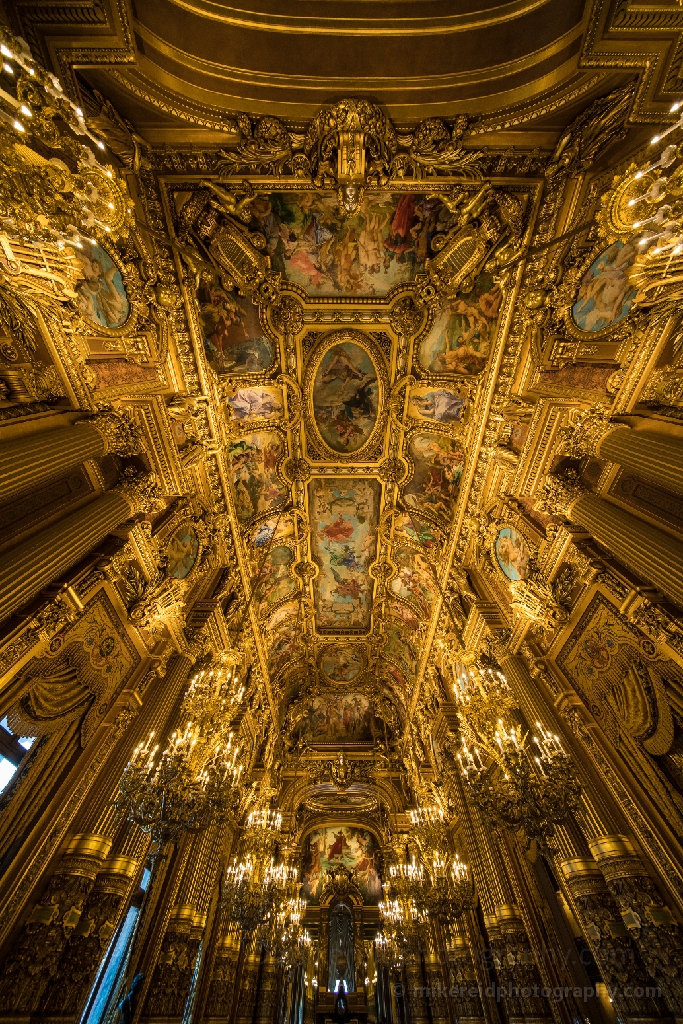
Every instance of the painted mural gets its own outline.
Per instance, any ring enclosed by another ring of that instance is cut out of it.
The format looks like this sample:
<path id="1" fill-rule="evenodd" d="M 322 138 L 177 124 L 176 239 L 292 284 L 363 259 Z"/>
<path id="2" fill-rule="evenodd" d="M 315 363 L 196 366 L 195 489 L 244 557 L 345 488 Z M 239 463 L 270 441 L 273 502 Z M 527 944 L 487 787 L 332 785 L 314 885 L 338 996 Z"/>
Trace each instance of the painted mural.
<path id="1" fill-rule="evenodd" d="M 435 389 L 422 387 L 411 390 L 408 411 L 412 417 L 421 420 L 429 420 L 441 423 L 454 423 L 462 420 L 466 405 L 466 398 L 453 390 L 443 388 Z"/>
<path id="2" fill-rule="evenodd" d="M 264 431 L 254 433 L 231 444 L 228 451 L 231 463 L 237 518 L 246 523 L 256 516 L 278 505 L 285 500 L 287 491 L 277 474 L 277 465 L 284 452 L 284 443 L 278 434 Z"/>
<path id="3" fill-rule="evenodd" d="M 400 515 L 395 522 L 395 533 L 403 533 L 420 546 L 428 549 L 436 547 L 441 543 L 442 535 L 440 530 L 431 524 L 422 523 L 418 520 L 414 520 L 410 515 Z"/>
<path id="4" fill-rule="evenodd" d="M 258 307 L 248 298 L 240 297 L 223 287 L 217 275 L 213 277 L 203 277 L 198 288 L 197 295 L 205 353 L 210 366 L 219 374 L 241 373 L 259 373 L 270 368 L 275 358 L 275 350 L 272 342 L 265 334 L 260 324 Z"/>
<path id="5" fill-rule="evenodd" d="M 98 244 L 83 240 L 81 249 L 74 248 L 73 253 L 81 275 L 75 287 L 77 308 L 86 319 L 97 326 L 109 328 L 118 328 L 124 325 L 130 315 L 130 305 L 121 274 L 108 252 Z"/>
<path id="6" fill-rule="evenodd" d="M 348 743 L 371 742 L 375 733 L 373 708 L 367 697 L 359 694 L 344 693 L 327 695 L 314 698 L 302 723 L 301 734 L 310 743 L 341 744 Z"/>
<path id="7" fill-rule="evenodd" d="M 413 611 L 407 605 L 397 600 L 393 600 L 388 603 L 387 609 L 390 614 L 394 616 L 410 629 L 414 630 L 418 628 L 420 621 Z"/>
<path id="8" fill-rule="evenodd" d="M 414 679 L 417 670 L 419 654 L 417 650 L 398 623 L 390 622 L 385 632 L 385 642 L 383 654 L 385 658 L 398 666 L 404 675 Z"/>
<path id="9" fill-rule="evenodd" d="M 272 639 L 268 655 L 267 667 L 269 675 L 273 679 L 288 666 L 301 659 L 303 652 L 298 641 L 301 632 L 297 618 L 289 620 L 281 625 L 278 631 Z"/>
<path id="10" fill-rule="evenodd" d="M 302 896 L 311 904 L 317 904 L 323 887 L 323 874 L 342 865 L 352 872 L 354 880 L 362 892 L 365 902 L 372 904 L 377 904 L 382 896 L 380 850 L 376 837 L 366 829 L 344 824 L 340 824 L 317 829 L 309 834 L 305 842 L 302 870 Z"/>
<path id="11" fill-rule="evenodd" d="M 259 618 L 267 615 L 269 611 L 286 598 L 296 592 L 297 585 L 294 579 L 290 576 L 289 569 L 295 558 L 294 549 L 289 545 L 275 543 L 259 562 L 260 566 L 253 578 L 253 585 L 259 614 Z"/>
<path id="12" fill-rule="evenodd" d="M 403 495 L 406 504 L 449 521 L 454 509 L 464 465 L 464 454 L 457 440 L 446 436 L 427 433 L 417 433 L 410 438 L 409 453 L 413 461 L 414 472 L 412 477 L 404 488 Z M 418 521 L 418 525 L 424 525 Z"/>
<path id="13" fill-rule="evenodd" d="M 321 659 L 321 666 L 326 675 L 335 682 L 349 682 L 355 679 L 361 672 L 364 664 L 362 654 L 358 646 L 340 644 L 325 650 Z"/>
<path id="14" fill-rule="evenodd" d="M 265 621 L 264 630 L 264 635 L 267 637 L 275 633 L 280 625 L 287 620 L 298 615 L 300 606 L 298 601 L 291 601 L 277 607 L 270 617 Z M 267 602 L 263 602 L 263 611 L 267 614 Z M 292 592 L 294 592 L 294 581 L 290 580 L 292 587 Z"/>
<path id="15" fill-rule="evenodd" d="M 628 273 L 637 254 L 635 240 L 624 242 L 616 241 L 596 257 L 582 279 L 572 310 L 573 321 L 582 331 L 591 332 L 601 331 L 618 323 L 627 316 L 634 302 L 637 289 L 631 284 Z"/>
<path id="16" fill-rule="evenodd" d="M 495 542 L 495 554 L 498 565 L 507 578 L 512 581 L 523 580 L 529 577 L 531 553 L 523 535 L 513 527 L 506 526 L 500 530 Z"/>
<path id="17" fill-rule="evenodd" d="M 314 479 L 309 485 L 310 510 L 314 527 L 311 534 L 311 553 L 321 570 L 314 583 L 317 628 L 321 631 L 338 630 L 367 630 L 370 625 L 373 582 L 367 569 L 375 557 L 380 486 L 377 480 L 339 478 L 335 479 Z"/>
<path id="18" fill-rule="evenodd" d="M 314 379 L 312 398 L 314 417 L 317 428 L 326 444 L 335 451 L 346 453 L 356 452 L 367 442 L 375 426 L 378 410 L 378 394 L 377 371 L 369 354 L 360 345 L 347 341 L 334 346 L 327 351 L 321 360 Z"/>
<path id="19" fill-rule="evenodd" d="M 420 344 L 418 360 L 423 369 L 439 374 L 476 375 L 484 369 L 494 340 L 498 315 L 502 299 L 502 292 L 491 274 L 484 272 L 477 277 L 471 292 L 459 292 L 454 299 L 444 301 L 429 332 Z"/>
<path id="20" fill-rule="evenodd" d="M 407 547 L 400 547 L 395 552 L 393 557 L 398 570 L 397 576 L 391 581 L 390 587 L 394 594 L 399 598 L 410 603 L 424 620 L 430 616 L 435 597 L 435 586 L 429 563 L 425 557 Z"/>
<path id="21" fill-rule="evenodd" d="M 166 572 L 169 577 L 181 580 L 188 576 L 195 564 L 199 549 L 199 541 L 196 531 L 190 521 L 185 521 L 175 530 L 168 543 L 166 549 L 167 563 Z"/>
<path id="22" fill-rule="evenodd" d="M 284 413 L 281 389 L 273 387 L 244 387 L 236 389 L 233 395 L 227 398 L 227 408 L 229 416 L 233 420 L 242 422 L 258 419 L 276 419 L 281 417 Z"/>
<path id="23" fill-rule="evenodd" d="M 432 256 L 431 241 L 435 234 L 447 231 L 456 219 L 438 198 L 412 194 L 375 193 L 366 195 L 355 214 L 348 216 L 341 213 L 336 195 L 301 191 L 258 196 L 251 204 L 253 218 L 250 227 L 265 234 L 272 268 L 313 295 L 385 295 L 392 287 L 407 283 L 424 270 L 426 259 Z"/>

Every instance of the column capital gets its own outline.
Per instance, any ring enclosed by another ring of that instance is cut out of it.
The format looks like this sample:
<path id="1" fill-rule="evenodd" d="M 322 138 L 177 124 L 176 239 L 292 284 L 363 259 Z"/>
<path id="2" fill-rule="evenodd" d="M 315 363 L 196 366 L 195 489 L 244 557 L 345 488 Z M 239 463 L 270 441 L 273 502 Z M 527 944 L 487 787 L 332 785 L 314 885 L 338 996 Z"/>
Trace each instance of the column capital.
<path id="1" fill-rule="evenodd" d="M 573 457 L 579 458 L 598 455 L 600 445 L 607 435 L 618 429 L 629 429 L 627 424 L 612 422 L 609 412 L 601 403 L 597 403 L 580 413 L 574 422 L 559 431 L 559 440 L 558 453 Z"/>
<path id="2" fill-rule="evenodd" d="M 114 454 L 126 456 L 142 454 L 146 452 L 146 446 L 142 433 L 134 420 L 130 409 L 123 413 L 111 408 L 101 411 L 93 417 L 85 421 L 79 421 L 92 427 L 102 436 L 105 447 L 105 454 Z"/>
<path id="3" fill-rule="evenodd" d="M 145 514 L 162 511 L 166 507 L 166 503 L 160 491 L 156 476 L 152 473 L 125 470 L 124 479 L 115 490 L 122 495 L 131 507 L 131 514 Z"/>
<path id="4" fill-rule="evenodd" d="M 548 474 L 545 479 L 540 499 L 535 505 L 538 510 L 554 515 L 558 515 L 570 518 L 570 512 L 573 505 L 581 496 L 588 492 L 579 475 L 573 470 L 569 470 L 562 475 Z"/>

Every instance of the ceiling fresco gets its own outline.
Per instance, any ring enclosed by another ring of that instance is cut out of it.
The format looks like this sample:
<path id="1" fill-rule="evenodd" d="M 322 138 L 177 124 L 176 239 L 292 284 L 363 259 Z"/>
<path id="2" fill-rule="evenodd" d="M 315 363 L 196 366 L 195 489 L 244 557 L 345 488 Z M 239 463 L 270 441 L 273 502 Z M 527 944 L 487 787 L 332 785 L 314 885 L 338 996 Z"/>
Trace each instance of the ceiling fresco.
<path id="1" fill-rule="evenodd" d="M 419 187 L 410 181 L 389 191 L 367 185 L 352 191 L 290 182 L 257 191 L 247 182 L 226 177 L 219 190 L 205 181 L 175 181 L 169 197 L 179 237 L 206 256 L 206 266 L 194 267 L 196 324 L 211 371 L 219 383 L 228 438 L 232 517 L 262 669 L 280 706 L 283 733 L 292 747 L 374 749 L 409 719 L 441 602 L 463 490 L 467 486 L 487 376 L 514 291 L 514 277 L 494 255 L 501 244 L 518 245 L 534 191 L 527 186 L 495 190 L 471 180 Z"/>

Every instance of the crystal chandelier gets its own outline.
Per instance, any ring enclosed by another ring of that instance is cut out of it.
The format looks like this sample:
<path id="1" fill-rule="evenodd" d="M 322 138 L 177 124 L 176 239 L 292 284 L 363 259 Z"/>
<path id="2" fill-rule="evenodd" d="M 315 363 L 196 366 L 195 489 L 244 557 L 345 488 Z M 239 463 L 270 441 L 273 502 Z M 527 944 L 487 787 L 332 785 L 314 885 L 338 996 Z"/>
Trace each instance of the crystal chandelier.
<path id="1" fill-rule="evenodd" d="M 184 730 L 174 732 L 166 748 L 160 752 L 152 731 L 146 741 L 136 747 L 120 781 L 116 807 L 144 831 L 150 833 L 158 853 L 167 842 L 176 843 L 184 833 L 198 833 L 214 823 L 227 820 L 239 805 L 242 765 L 237 763 L 239 751 L 229 727 L 242 693 L 233 675 L 219 671 L 199 672 L 191 682 L 182 704 L 181 713 L 188 718 Z"/>
<path id="2" fill-rule="evenodd" d="M 428 858 L 438 852 L 445 852 L 448 847 L 447 834 L 443 809 L 436 805 L 420 806 L 410 811 L 411 826 L 411 835 L 415 838 L 423 858 Z"/>
<path id="3" fill-rule="evenodd" d="M 83 111 L 67 97 L 58 79 L 34 60 L 25 41 L 12 35 L 6 27 L 0 27 L 0 63 L 5 73 L 0 99 L 0 229 L 17 245 L 54 246 L 55 250 L 82 249 L 85 242 L 125 236 L 133 226 L 132 205 L 124 182 L 113 168 L 100 163 L 106 149 L 105 144 L 88 126 Z"/>
<path id="4" fill-rule="evenodd" d="M 413 856 L 410 861 L 404 859 L 389 867 L 389 882 L 383 884 L 385 899 L 378 905 L 382 922 L 382 930 L 378 937 L 381 945 L 386 939 L 386 951 L 390 953 L 396 966 L 410 962 L 418 956 L 429 928 L 429 915 L 427 889 L 428 877 L 423 866 Z"/>
<path id="5" fill-rule="evenodd" d="M 311 939 L 308 931 L 303 928 L 303 917 L 308 901 L 301 899 L 298 895 L 283 902 L 275 916 L 275 921 L 270 946 L 274 959 L 286 970 L 292 967 L 299 966 L 305 963 L 311 946 Z M 300 889 L 299 882 L 295 888 Z"/>
<path id="6" fill-rule="evenodd" d="M 120 781 L 116 807 L 145 832 L 150 834 L 158 853 L 167 842 L 176 843 L 184 833 L 197 833 L 207 828 L 214 822 L 226 820 L 235 806 L 242 767 L 237 765 L 238 749 L 229 737 L 225 745 L 217 746 L 199 742 L 199 726 L 189 721 L 184 731 L 174 732 L 167 747 L 159 754 L 159 745 L 152 746 L 154 733 L 136 747 Z"/>
<path id="7" fill-rule="evenodd" d="M 518 725 L 508 726 L 499 718 L 492 736 L 480 738 L 481 748 L 475 744 L 471 750 L 464 737 L 461 752 L 458 756 L 466 790 L 492 826 L 501 827 L 524 836 L 528 847 L 534 843 L 547 848 L 555 832 L 555 826 L 565 821 L 570 813 L 579 808 L 581 790 L 570 760 L 564 751 L 558 737 L 544 730 L 540 723 L 536 723 L 536 732 L 530 744 Z"/>
<path id="8" fill-rule="evenodd" d="M 258 929 L 259 943 L 270 944 L 281 923 L 285 929 L 299 926 L 304 902 L 298 899 L 300 886 L 297 869 L 283 862 L 276 862 L 274 853 L 280 834 L 282 819 L 280 811 L 263 808 L 251 812 L 247 819 L 243 840 L 244 856 L 239 862 L 236 857 L 226 871 L 224 879 L 224 898 L 232 916 L 239 926 L 244 937 Z M 284 905 L 284 917 L 278 922 L 278 915 Z"/>
<path id="9" fill-rule="evenodd" d="M 474 902 L 474 891 L 468 867 L 457 855 L 450 863 L 437 852 L 432 859 L 429 871 L 432 885 L 428 893 L 428 905 L 432 914 L 440 918 L 447 925 L 465 910 L 473 908 Z"/>

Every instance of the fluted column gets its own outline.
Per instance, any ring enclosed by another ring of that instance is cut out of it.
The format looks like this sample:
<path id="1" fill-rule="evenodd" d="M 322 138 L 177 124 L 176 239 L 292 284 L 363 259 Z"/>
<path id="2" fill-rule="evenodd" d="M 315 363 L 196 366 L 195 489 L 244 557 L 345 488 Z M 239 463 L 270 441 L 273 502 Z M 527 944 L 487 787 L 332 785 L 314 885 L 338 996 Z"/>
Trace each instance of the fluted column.
<path id="1" fill-rule="evenodd" d="M 89 459 L 98 458 L 108 453 L 114 453 L 122 455 L 139 453 L 143 448 L 143 442 L 135 425 L 127 417 L 111 411 L 68 427 L 62 427 L 11 440 L 0 445 L 0 501 L 4 501 L 17 493 L 25 491 L 74 467 Z"/>
<path id="2" fill-rule="evenodd" d="M 619 909 L 622 920 L 639 949 L 648 972 L 656 982 L 671 1012 L 679 1018 L 683 1013 L 683 943 L 678 926 L 669 908 L 665 906 L 656 888 L 629 839 L 620 835 L 603 835 L 589 842 L 590 849 L 601 870 L 607 886 Z"/>
<path id="3" fill-rule="evenodd" d="M 683 608 L 683 544 L 673 537 L 615 505 L 594 494 L 585 491 L 576 474 L 568 473 L 564 477 L 550 476 L 546 479 L 545 490 L 542 506 L 550 512 L 565 515 L 570 521 L 586 530 L 637 576 L 657 588 L 676 605 Z"/>
<path id="4" fill-rule="evenodd" d="M 665 489 L 683 495 L 683 442 L 675 437 L 648 431 L 619 430 L 610 431 L 598 445 L 598 457 L 621 464 L 641 477 L 660 485 Z"/>
<path id="5" fill-rule="evenodd" d="M 0 558 L 0 620 L 6 618 L 82 559 L 100 543 L 108 533 L 134 514 L 146 507 L 143 492 L 137 486 L 125 485 L 121 488 L 110 491 L 21 543 Z"/>
<path id="6" fill-rule="evenodd" d="M 575 457 L 596 457 L 614 462 L 632 471 L 640 477 L 660 485 L 666 489 L 683 495 L 683 440 L 675 436 L 648 430 L 632 430 L 625 424 L 612 422 L 606 409 L 599 404 L 583 412 L 574 423 L 563 431 L 560 440 L 560 452 Z"/>
<path id="7" fill-rule="evenodd" d="M 111 847 L 111 839 L 90 833 L 73 836 L 66 851 L 42 895 L 40 903 L 34 906 L 0 971 L 0 1010 L 6 1015 L 23 1015 L 33 1013 L 38 1010 L 46 988 L 54 976 L 63 951 L 73 932 L 79 924 L 83 909 L 102 864 Z"/>
<path id="8" fill-rule="evenodd" d="M 651 994 L 656 987 L 648 976 L 642 961 L 595 860 L 589 856 L 576 856 L 563 860 L 557 858 L 556 862 L 577 919 L 591 950 L 594 959 L 608 988 L 619 1019 L 637 1022 L 654 1021 L 667 1015 L 661 999 L 654 998 Z"/>

